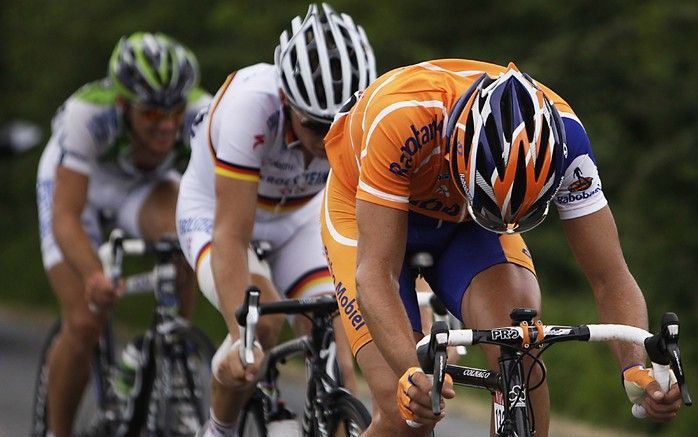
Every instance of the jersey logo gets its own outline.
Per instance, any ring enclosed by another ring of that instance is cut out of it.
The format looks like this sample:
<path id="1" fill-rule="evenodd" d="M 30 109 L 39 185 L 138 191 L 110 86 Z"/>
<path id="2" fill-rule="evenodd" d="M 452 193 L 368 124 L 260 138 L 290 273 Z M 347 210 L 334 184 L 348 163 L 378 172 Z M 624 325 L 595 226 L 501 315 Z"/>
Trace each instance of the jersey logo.
<path id="1" fill-rule="evenodd" d="M 440 185 L 434 190 L 435 194 L 444 196 L 445 197 L 450 197 L 450 192 L 447 186 L 442 184 L 443 185 Z"/>
<path id="2" fill-rule="evenodd" d="M 574 170 L 574 176 L 577 180 L 569 185 L 569 192 L 575 192 L 584 191 L 590 187 L 593 181 L 593 178 L 583 176 L 581 169 L 577 166 Z"/>
<path id="3" fill-rule="evenodd" d="M 443 119 L 438 122 L 435 116 L 432 121 L 418 129 L 414 124 L 410 125 L 411 135 L 404 142 L 400 150 L 402 152 L 400 157 L 399 162 L 392 162 L 389 166 L 389 170 L 397 176 L 406 177 L 407 173 L 414 167 L 414 157 L 422 148 L 427 143 L 435 140 L 438 134 L 440 137 L 443 126 Z"/>
<path id="4" fill-rule="evenodd" d="M 253 150 L 254 149 L 258 146 L 264 143 L 265 137 L 264 135 L 255 135 L 255 141 L 252 146 Z"/>

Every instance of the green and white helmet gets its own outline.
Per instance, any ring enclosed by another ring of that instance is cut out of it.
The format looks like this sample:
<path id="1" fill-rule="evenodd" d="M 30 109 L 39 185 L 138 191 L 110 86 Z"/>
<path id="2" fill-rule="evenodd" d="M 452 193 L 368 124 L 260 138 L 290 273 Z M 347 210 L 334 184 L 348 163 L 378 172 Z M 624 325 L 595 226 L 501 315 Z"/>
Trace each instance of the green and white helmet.
<path id="1" fill-rule="evenodd" d="M 198 84 L 199 77 L 197 60 L 190 50 L 170 37 L 160 33 L 137 32 L 127 37 L 122 37 L 114 49 L 109 64 L 109 77 L 118 94 L 131 102 L 166 108 L 171 108 L 185 103 L 188 92 Z"/>

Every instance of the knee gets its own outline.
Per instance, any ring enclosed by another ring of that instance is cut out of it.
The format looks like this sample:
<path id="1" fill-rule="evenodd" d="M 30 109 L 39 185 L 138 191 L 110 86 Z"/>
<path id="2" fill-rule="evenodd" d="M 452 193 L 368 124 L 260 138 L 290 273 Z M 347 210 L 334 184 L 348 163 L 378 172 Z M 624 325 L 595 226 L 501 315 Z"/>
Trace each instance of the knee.
<path id="1" fill-rule="evenodd" d="M 372 384 L 371 391 L 374 398 L 372 425 L 379 435 L 397 435 L 414 437 L 428 435 L 428 430 L 420 428 L 416 429 L 409 427 L 402 418 L 398 410 L 396 396 L 397 384 L 397 380 L 393 378 L 388 379 Z"/>
<path id="2" fill-rule="evenodd" d="M 87 355 L 91 354 L 100 337 L 103 325 L 99 319 L 91 314 L 82 314 L 80 315 L 75 315 L 64 320 L 61 330 L 61 334 L 63 341 L 67 343 L 72 351 L 77 355 Z"/>
<path id="3" fill-rule="evenodd" d="M 173 234 L 176 232 L 175 219 L 175 215 L 178 187 L 176 183 L 168 181 L 161 183 L 154 187 L 148 196 L 139 214 L 139 226 L 144 236 L 149 239 L 157 239 L 169 234 Z"/>
<path id="4" fill-rule="evenodd" d="M 276 344 L 279 331 L 283 323 L 283 315 L 277 315 L 273 316 L 266 316 L 260 319 L 257 326 L 257 337 L 262 346 L 266 350 L 272 347 Z"/>
<path id="5" fill-rule="evenodd" d="M 402 437 L 425 437 L 431 435 L 432 428 L 428 427 L 412 428 L 402 419 L 396 407 L 394 412 L 387 412 L 374 407 L 372 415 L 371 429 L 375 431 L 376 435 L 399 435 Z"/>

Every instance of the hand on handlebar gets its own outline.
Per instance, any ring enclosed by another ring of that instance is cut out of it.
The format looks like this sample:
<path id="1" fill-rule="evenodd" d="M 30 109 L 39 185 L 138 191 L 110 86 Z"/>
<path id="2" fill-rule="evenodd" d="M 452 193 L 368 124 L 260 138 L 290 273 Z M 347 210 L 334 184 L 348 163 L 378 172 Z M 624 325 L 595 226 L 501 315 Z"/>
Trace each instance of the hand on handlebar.
<path id="1" fill-rule="evenodd" d="M 410 367 L 402 376 L 399 381 L 397 391 L 397 401 L 399 411 L 402 417 L 411 427 L 419 427 L 423 425 L 433 426 L 445 416 L 444 410 L 445 404 L 444 399 L 450 399 L 454 397 L 455 393 L 450 375 L 446 375 L 441 393 L 442 397 L 441 402 L 441 415 L 434 415 L 432 408 L 431 390 L 433 385 L 431 379 L 418 367 Z"/>
<path id="2" fill-rule="evenodd" d="M 652 369 L 645 369 L 644 366 L 639 365 L 628 368 L 623 371 L 623 381 L 628 397 L 633 403 L 642 407 L 647 415 L 651 420 L 663 422 L 672 420 L 676 415 L 682 403 L 681 395 L 674 372 L 670 370 L 670 388 L 665 394 L 659 384 L 654 378 Z"/>
<path id="3" fill-rule="evenodd" d="M 85 296 L 88 306 L 93 313 L 99 313 L 102 309 L 106 309 L 114 305 L 122 295 L 124 288 L 123 281 L 119 280 L 116 285 L 105 275 L 103 271 L 96 271 L 85 279 Z"/>
<path id="4" fill-rule="evenodd" d="M 254 361 L 246 366 L 242 362 L 240 355 L 240 350 L 243 346 L 239 339 L 233 342 L 229 334 L 214 356 L 212 362 L 212 368 L 213 374 L 216 380 L 223 385 L 230 388 L 241 388 L 247 386 L 257 380 L 257 375 L 261 366 L 264 354 L 259 343 L 256 341 L 252 349 L 254 356 Z"/>

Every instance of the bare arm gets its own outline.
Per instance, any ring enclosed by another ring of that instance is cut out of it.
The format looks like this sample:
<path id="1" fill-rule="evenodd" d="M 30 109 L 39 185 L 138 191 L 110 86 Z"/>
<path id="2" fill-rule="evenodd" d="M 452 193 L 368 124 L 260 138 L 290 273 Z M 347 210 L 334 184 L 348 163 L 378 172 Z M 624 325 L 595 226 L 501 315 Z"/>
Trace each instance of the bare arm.
<path id="1" fill-rule="evenodd" d="M 101 264 L 97 255 L 92 247 L 90 240 L 82 225 L 81 216 L 87 200 L 87 194 L 89 179 L 83 174 L 58 166 L 56 176 L 56 182 L 53 201 L 53 232 L 56 240 L 67 262 L 80 273 L 84 281 L 92 275 L 102 270 Z"/>
<path id="2" fill-rule="evenodd" d="M 229 332 L 234 339 L 240 338 L 234 314 L 244 299 L 244 291 L 251 281 L 248 265 L 247 251 L 251 239 L 254 223 L 258 184 L 254 182 L 243 181 L 215 175 L 216 209 L 212 249 L 211 253 L 213 274 L 222 314 L 226 322 Z"/>
<path id="3" fill-rule="evenodd" d="M 72 170 L 59 166 L 56 175 L 56 184 L 54 193 L 53 218 L 53 230 L 56 241 L 67 263 L 81 275 L 84 286 L 84 296 L 87 303 L 96 305 L 97 309 L 101 307 L 108 307 L 114 304 L 122 291 L 121 285 L 115 287 L 109 279 L 104 275 L 100 261 L 81 222 L 81 216 L 86 203 L 89 181 L 88 177 Z"/>
<path id="4" fill-rule="evenodd" d="M 396 375 L 401 376 L 409 367 L 418 366 L 413 332 L 399 295 L 399 277 L 404 258 L 407 230 L 407 212 L 357 200 L 356 212 L 359 235 L 358 241 L 356 282 L 358 301 L 374 341 Z"/>
<path id="5" fill-rule="evenodd" d="M 592 288 L 601 322 L 625 324 L 647 329 L 648 321 L 646 304 L 642 293 L 626 264 L 620 245 L 616 226 L 610 208 L 607 206 L 595 213 L 579 218 L 563 221 L 563 226 L 573 253 L 580 264 Z M 612 348 L 621 367 L 645 362 L 644 352 L 641 346 L 613 343 Z"/>

